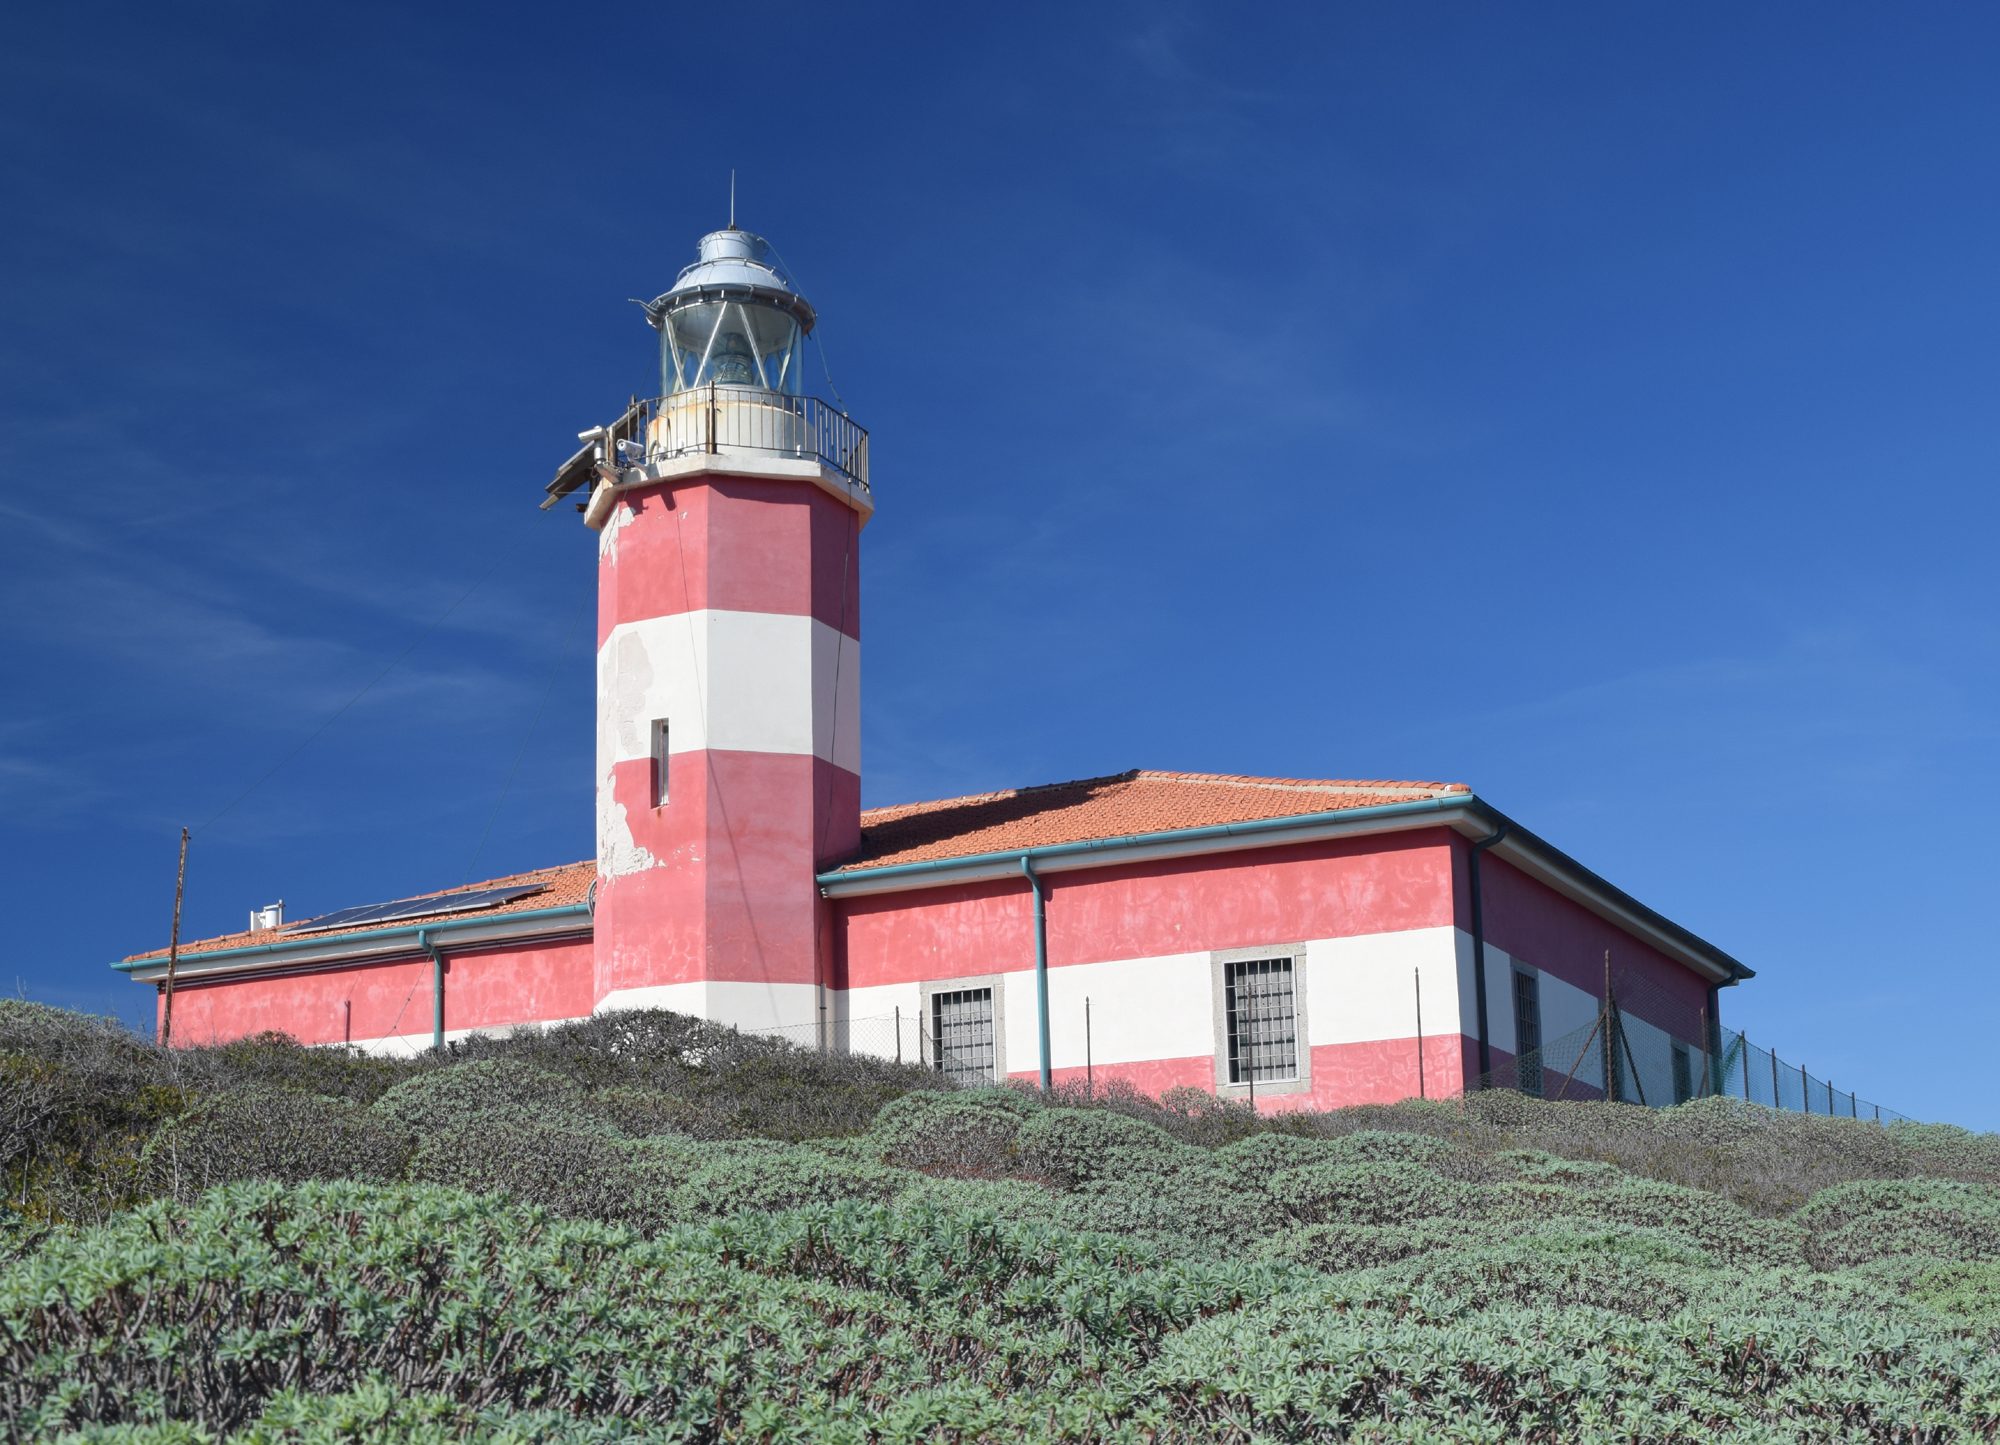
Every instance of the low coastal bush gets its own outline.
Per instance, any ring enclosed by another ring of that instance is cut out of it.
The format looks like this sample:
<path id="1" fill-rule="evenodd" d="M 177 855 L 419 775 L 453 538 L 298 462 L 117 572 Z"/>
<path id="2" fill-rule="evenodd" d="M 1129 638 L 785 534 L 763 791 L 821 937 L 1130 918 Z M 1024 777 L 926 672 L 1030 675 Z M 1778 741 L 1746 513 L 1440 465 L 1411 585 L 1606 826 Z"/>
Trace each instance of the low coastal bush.
<path id="1" fill-rule="evenodd" d="M 266 1039 L 165 1053 L 107 1023 L 25 1004 L 0 1006 L 0 1371 L 0 1409 L 13 1439 L 205 1441 L 1099 1441 L 1937 1441 L 2000 1436 L 2000 1140 L 1945 1128 L 1781 1115 L 1724 1099 L 1661 1110 L 1495 1096 L 1264 1116 L 1194 1090 L 955 1088 L 921 1069 L 815 1053 L 664 1013 L 620 1014 L 391 1062 Z"/>

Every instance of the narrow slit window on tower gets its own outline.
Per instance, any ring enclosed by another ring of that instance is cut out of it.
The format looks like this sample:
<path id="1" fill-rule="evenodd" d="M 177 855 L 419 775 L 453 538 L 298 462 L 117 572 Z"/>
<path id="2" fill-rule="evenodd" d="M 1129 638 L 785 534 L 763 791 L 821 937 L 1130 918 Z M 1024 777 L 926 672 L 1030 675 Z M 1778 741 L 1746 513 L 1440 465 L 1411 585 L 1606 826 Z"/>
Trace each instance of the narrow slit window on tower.
<path id="1" fill-rule="evenodd" d="M 932 1065 L 956 1083 L 996 1083 L 997 1050 L 992 987 L 988 987 L 931 994 Z"/>
<path id="2" fill-rule="evenodd" d="M 667 806 L 669 799 L 669 725 L 667 720 L 656 720 L 652 725 L 651 763 L 653 806 L 657 808 Z"/>
<path id="3" fill-rule="evenodd" d="M 1232 1085 L 1294 1080 L 1298 1077 L 1295 992 L 1292 958 L 1278 958 L 1224 963 L 1228 1077 Z"/>
<path id="4" fill-rule="evenodd" d="M 1686 1045 L 1677 1040 L 1672 1045 L 1672 1060 L 1674 1099 L 1675 1104 L 1687 1102 L 1694 1094 L 1691 1053 Z"/>
<path id="5" fill-rule="evenodd" d="M 1522 1092 L 1538 1096 L 1542 1094 L 1541 1028 L 1538 975 L 1515 970 L 1513 977 L 1517 1085 Z"/>

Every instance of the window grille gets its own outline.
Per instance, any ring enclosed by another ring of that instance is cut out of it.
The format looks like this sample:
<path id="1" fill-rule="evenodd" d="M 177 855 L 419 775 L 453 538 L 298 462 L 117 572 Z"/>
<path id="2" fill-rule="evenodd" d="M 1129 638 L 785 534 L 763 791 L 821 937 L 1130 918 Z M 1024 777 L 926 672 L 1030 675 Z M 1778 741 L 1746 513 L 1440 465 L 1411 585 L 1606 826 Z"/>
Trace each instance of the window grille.
<path id="1" fill-rule="evenodd" d="M 931 998 L 933 1066 L 940 1072 L 958 1083 L 996 1083 L 996 1037 L 992 989 L 988 987 L 933 994 Z"/>
<path id="2" fill-rule="evenodd" d="M 1677 1105 L 1686 1102 L 1693 1097 L 1693 1082 L 1690 1052 L 1685 1046 L 1677 1041 L 1672 1050 L 1674 1101 Z"/>
<path id="3" fill-rule="evenodd" d="M 1229 1081 L 1234 1084 L 1297 1079 L 1298 1074 L 1293 960 L 1287 958 L 1225 963 L 1224 973 Z"/>
<path id="4" fill-rule="evenodd" d="M 1513 995 L 1515 1022 L 1515 1046 L 1517 1085 L 1522 1092 L 1538 1096 L 1542 1095 L 1541 1026 L 1539 1007 L 1539 979 L 1537 975 L 1516 971 L 1513 975 Z"/>

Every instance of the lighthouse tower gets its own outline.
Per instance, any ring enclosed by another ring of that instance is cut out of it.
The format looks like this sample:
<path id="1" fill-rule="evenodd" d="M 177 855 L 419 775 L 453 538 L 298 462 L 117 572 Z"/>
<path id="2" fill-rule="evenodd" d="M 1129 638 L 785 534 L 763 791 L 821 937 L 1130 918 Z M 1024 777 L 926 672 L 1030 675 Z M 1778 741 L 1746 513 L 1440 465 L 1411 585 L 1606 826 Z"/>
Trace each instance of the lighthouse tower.
<path id="1" fill-rule="evenodd" d="M 618 423 L 594 430 L 550 491 L 589 485 L 584 521 L 599 533 L 594 985 L 597 1010 L 660 1006 L 752 1029 L 826 1027 L 828 930 L 814 875 L 859 846 L 860 533 L 871 513 L 866 434 L 839 410 L 803 393 L 804 344 L 817 319 L 762 239 L 732 226 L 701 238 L 698 257 L 646 311 L 660 338 L 661 395 L 635 404 Z"/>

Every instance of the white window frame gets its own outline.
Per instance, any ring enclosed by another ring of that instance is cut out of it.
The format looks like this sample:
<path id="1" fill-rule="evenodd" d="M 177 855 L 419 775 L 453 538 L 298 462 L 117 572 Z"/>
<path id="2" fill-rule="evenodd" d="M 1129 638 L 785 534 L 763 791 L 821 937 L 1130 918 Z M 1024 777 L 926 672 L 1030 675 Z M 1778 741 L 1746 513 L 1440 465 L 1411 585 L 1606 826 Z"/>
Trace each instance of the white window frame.
<path id="1" fill-rule="evenodd" d="M 1312 1088 L 1312 1067 L 1306 977 L 1306 946 L 1302 943 L 1283 943 L 1264 946 L 1213 951 L 1210 955 L 1215 1052 L 1216 1094 L 1223 1098 L 1265 1097 L 1309 1093 Z M 1290 959 L 1293 993 L 1296 1076 L 1291 1079 L 1233 1083 L 1229 1079 L 1227 990 L 1225 982 L 1226 964 L 1280 959 Z"/>
<path id="2" fill-rule="evenodd" d="M 669 719 L 656 719 L 651 723 L 652 805 L 656 810 L 668 806 L 670 794 L 669 789 Z"/>
<path id="3" fill-rule="evenodd" d="M 991 989 L 995 1059 L 995 1075 L 991 1083 L 1004 1084 L 1009 1076 L 1006 1043 L 1005 975 L 989 974 L 927 981 L 920 986 L 921 1023 L 924 1067 L 935 1070 L 933 1025 L 934 1011 L 933 998 L 938 995 L 978 989 Z"/>

